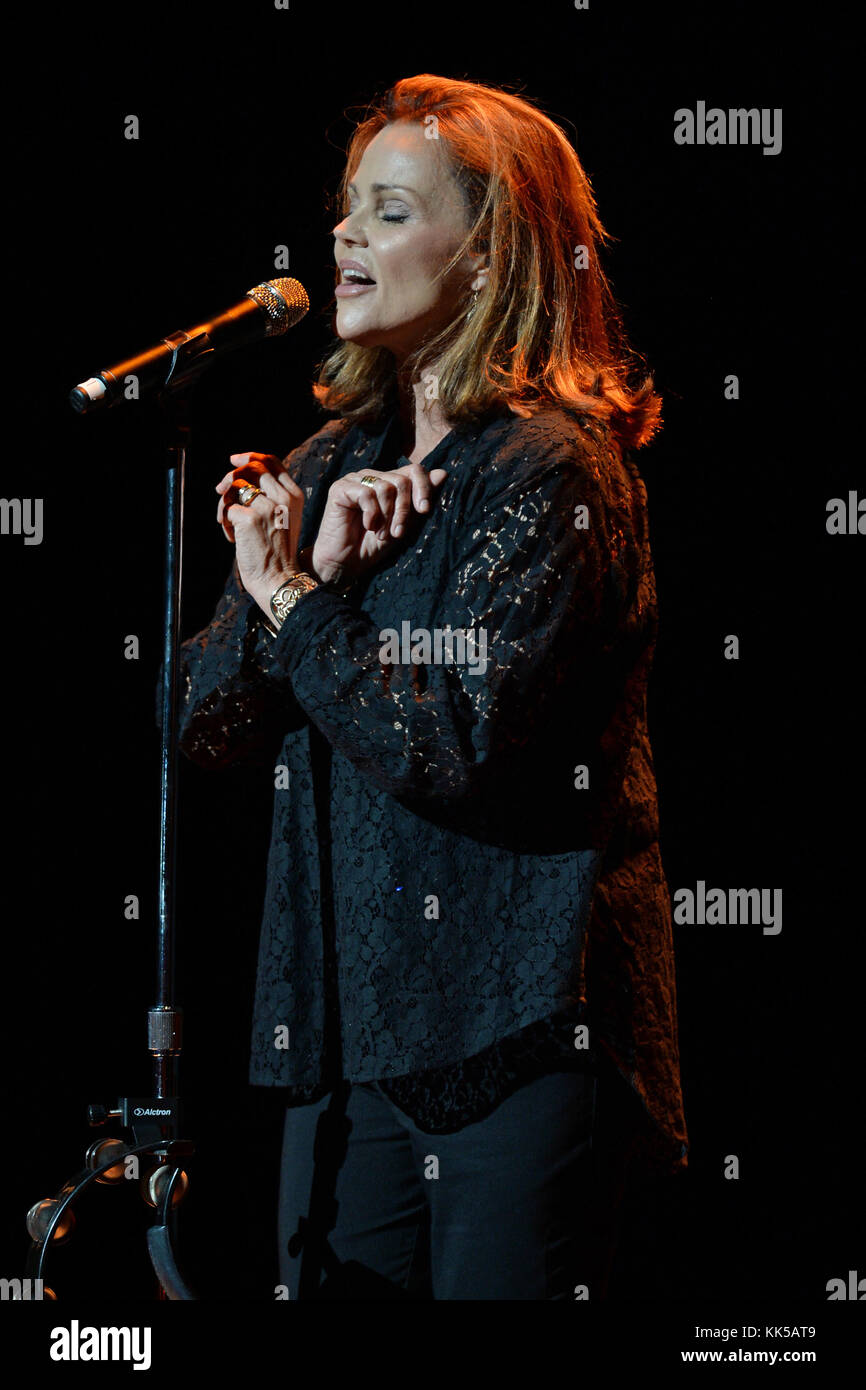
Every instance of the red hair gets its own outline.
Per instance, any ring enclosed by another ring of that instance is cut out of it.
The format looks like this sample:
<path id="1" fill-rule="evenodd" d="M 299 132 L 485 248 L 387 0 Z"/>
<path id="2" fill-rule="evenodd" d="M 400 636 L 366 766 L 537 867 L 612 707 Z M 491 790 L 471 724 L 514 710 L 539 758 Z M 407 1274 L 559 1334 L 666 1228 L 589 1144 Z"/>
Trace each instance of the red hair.
<path id="1" fill-rule="evenodd" d="M 630 379 L 640 358 L 628 344 L 613 294 L 599 261 L 599 251 L 611 238 L 601 223 L 590 182 L 571 143 L 557 124 L 527 100 L 499 88 L 425 74 L 400 80 L 370 109 L 351 137 L 339 197 L 343 217 L 348 207 L 348 187 L 371 140 L 390 122 L 407 121 L 434 128 L 439 149 L 463 194 L 467 229 L 464 242 L 442 274 L 448 273 L 468 248 L 488 254 L 489 277 L 469 322 L 469 297 L 446 328 L 419 346 L 405 365 L 414 381 L 425 367 L 436 363 L 437 397 L 451 426 L 478 421 L 492 404 L 503 401 L 518 415 L 529 416 L 553 404 L 607 420 L 622 446 L 639 448 L 661 427 L 661 400 L 650 374 L 633 386 Z M 324 409 L 353 420 L 379 418 L 396 397 L 396 364 L 389 350 L 342 342 L 322 362 L 313 394 Z"/>

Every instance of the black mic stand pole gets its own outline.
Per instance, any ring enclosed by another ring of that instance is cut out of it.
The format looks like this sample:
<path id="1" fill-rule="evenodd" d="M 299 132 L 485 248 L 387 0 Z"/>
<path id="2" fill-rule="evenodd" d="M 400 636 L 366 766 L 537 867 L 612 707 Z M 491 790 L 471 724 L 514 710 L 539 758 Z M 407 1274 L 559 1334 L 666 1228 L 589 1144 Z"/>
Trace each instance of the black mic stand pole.
<path id="1" fill-rule="evenodd" d="M 147 1042 L 152 1064 L 152 1095 L 121 1097 L 113 1110 L 98 1104 L 88 1106 L 88 1122 L 95 1127 L 115 1120 L 132 1133 L 132 1146 L 116 1138 L 101 1139 L 88 1148 L 84 1169 L 63 1185 L 56 1197 L 37 1202 L 29 1211 L 26 1224 L 32 1241 L 27 1254 L 23 1297 L 56 1298 L 54 1291 L 44 1288 L 43 1273 L 47 1250 L 69 1236 L 74 1224 L 73 1203 L 93 1180 L 110 1186 L 138 1176 L 138 1157 L 150 1154 L 159 1164 L 142 1179 L 142 1194 L 157 1215 L 147 1234 L 148 1253 L 158 1280 L 158 1299 L 193 1300 L 197 1298 L 179 1272 L 173 1251 L 177 1221 L 176 1209 L 189 1183 L 179 1161 L 195 1152 L 192 1143 L 180 1138 L 181 1120 L 179 1062 L 182 1045 L 182 1010 L 174 1003 L 176 940 L 178 658 L 182 585 L 182 542 L 185 469 L 190 437 L 189 392 L 210 354 L 206 351 L 173 380 L 181 354 L 176 354 L 164 389 L 157 398 L 167 428 L 165 512 L 164 637 L 161 701 L 160 828 L 156 1002 L 147 1014 Z"/>
<path id="2" fill-rule="evenodd" d="M 167 393 L 158 398 L 171 433 L 166 448 L 165 534 L 161 745 L 160 758 L 160 825 L 157 945 L 157 995 L 155 1005 L 148 1011 L 148 1048 L 151 1054 L 154 1099 L 171 1103 L 170 1139 L 180 1138 L 179 1062 L 182 1043 L 182 1010 L 175 1005 L 176 917 L 178 710 L 178 689 L 182 572 L 183 514 L 186 463 L 190 434 L 188 385 L 177 394 Z M 161 1253 L 171 1252 L 172 1237 L 176 1236 L 176 1211 L 170 1204 L 162 1220 L 166 1230 L 158 1232 Z M 160 1277 L 160 1261 L 155 1258 L 154 1239 L 157 1234 L 152 1227 L 148 1234 L 149 1251 L 160 1285 L 160 1298 L 169 1296 Z"/>

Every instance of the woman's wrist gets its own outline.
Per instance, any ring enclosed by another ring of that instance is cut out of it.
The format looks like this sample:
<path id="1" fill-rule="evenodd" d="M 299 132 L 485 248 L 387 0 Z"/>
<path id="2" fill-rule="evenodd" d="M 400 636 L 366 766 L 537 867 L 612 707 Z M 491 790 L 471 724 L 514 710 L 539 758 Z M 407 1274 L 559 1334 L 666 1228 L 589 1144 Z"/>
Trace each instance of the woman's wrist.
<path id="1" fill-rule="evenodd" d="M 265 580 L 256 586 L 255 590 L 251 592 L 251 596 L 270 624 L 274 625 L 275 621 L 271 600 L 280 588 L 302 571 L 300 564 L 293 566 L 288 566 L 278 575 Z"/>
<path id="2" fill-rule="evenodd" d="M 297 553 L 295 565 L 281 572 L 277 578 L 259 586 L 252 596 L 270 622 L 274 621 L 271 605 L 271 598 L 283 584 L 298 574 L 307 574 L 323 587 L 337 594 L 345 593 L 354 582 L 354 577 L 348 574 L 342 566 L 334 566 L 320 571 L 313 563 L 314 546 L 310 545 Z"/>
<path id="3" fill-rule="evenodd" d="M 272 636 L 276 636 L 300 599 L 308 593 L 324 587 L 308 572 L 299 568 L 294 568 L 283 576 L 267 600 L 260 592 L 256 600 L 264 615 L 264 621 L 260 620 L 263 626 Z"/>
<path id="4" fill-rule="evenodd" d="M 326 567 L 316 567 L 313 562 L 314 546 L 310 546 L 299 553 L 298 559 L 299 567 L 314 578 L 324 587 L 338 594 L 343 594 L 352 586 L 355 577 L 346 571 L 342 565 L 333 565 Z"/>

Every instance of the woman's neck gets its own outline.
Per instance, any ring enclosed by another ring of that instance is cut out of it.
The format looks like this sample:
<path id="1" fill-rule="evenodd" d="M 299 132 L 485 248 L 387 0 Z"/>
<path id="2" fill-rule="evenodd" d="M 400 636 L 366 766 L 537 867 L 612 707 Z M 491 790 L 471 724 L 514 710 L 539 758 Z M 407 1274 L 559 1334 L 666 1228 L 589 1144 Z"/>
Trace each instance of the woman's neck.
<path id="1" fill-rule="evenodd" d="M 425 369 L 423 380 L 417 380 L 411 383 L 399 382 L 399 412 L 404 456 L 411 461 L 421 461 L 450 431 L 452 427 L 445 416 L 438 399 L 427 400 L 426 392 L 431 373 Z"/>

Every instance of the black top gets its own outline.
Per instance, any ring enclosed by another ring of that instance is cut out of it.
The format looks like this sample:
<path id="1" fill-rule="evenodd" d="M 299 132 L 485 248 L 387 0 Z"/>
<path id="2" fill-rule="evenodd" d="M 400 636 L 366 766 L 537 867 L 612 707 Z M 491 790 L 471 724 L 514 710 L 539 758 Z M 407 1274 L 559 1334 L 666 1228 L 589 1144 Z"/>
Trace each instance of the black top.
<path id="1" fill-rule="evenodd" d="M 670 903 L 659 854 L 656 789 L 646 728 L 646 686 L 657 625 L 644 484 L 603 423 L 554 408 L 526 420 L 498 409 L 473 429 L 452 431 L 423 461 L 448 472 L 427 516 L 417 517 L 387 557 L 343 598 L 322 587 L 302 596 L 275 637 L 233 568 L 210 626 L 181 645 L 180 747 L 195 762 L 216 767 L 243 760 L 277 770 L 249 1072 L 251 1083 L 286 1087 L 288 1104 L 319 1099 L 341 1074 L 349 1081 L 374 1080 L 425 1129 L 440 1133 L 480 1117 L 529 1076 L 553 1068 L 613 1063 L 644 1106 L 648 1158 L 670 1169 L 685 1164 L 687 1145 L 679 1077 Z M 332 420 L 290 454 L 285 464 L 306 494 L 300 548 L 314 543 L 330 483 L 349 472 L 400 466 L 395 414 L 373 428 Z"/>

